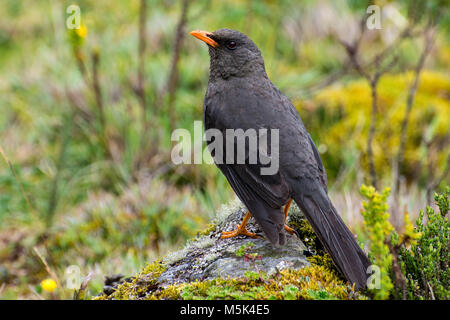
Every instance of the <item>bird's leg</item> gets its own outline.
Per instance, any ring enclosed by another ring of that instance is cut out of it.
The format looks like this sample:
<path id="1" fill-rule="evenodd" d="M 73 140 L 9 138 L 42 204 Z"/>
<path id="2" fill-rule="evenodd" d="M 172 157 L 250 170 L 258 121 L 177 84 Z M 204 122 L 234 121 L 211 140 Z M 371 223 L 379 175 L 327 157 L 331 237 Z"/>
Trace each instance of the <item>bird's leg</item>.
<path id="1" fill-rule="evenodd" d="M 256 238 L 259 236 L 255 233 L 250 232 L 246 229 L 246 225 L 248 222 L 251 216 L 250 212 L 247 212 L 247 213 L 239 226 L 238 224 L 235 230 L 228 232 L 222 232 L 222 236 L 221 237 L 222 239 L 231 238 L 236 236 L 241 235 L 247 236 L 252 238 Z"/>
<path id="2" fill-rule="evenodd" d="M 285 206 L 284 209 L 285 219 L 285 223 L 286 223 L 287 218 L 290 206 L 292 202 L 292 198 L 291 197 Z M 295 233 L 294 229 L 293 229 L 285 224 L 284 228 L 287 232 L 291 234 L 291 235 Z"/>

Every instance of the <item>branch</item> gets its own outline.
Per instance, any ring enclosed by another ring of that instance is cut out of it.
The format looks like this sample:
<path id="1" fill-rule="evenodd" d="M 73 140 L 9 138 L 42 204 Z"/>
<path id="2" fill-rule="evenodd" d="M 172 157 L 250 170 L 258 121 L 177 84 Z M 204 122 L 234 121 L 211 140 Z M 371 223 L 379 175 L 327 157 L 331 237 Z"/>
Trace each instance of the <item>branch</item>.
<path id="1" fill-rule="evenodd" d="M 390 252 L 391 252 L 393 260 L 392 261 L 392 268 L 394 272 L 394 274 L 395 284 L 397 288 L 401 289 L 402 295 L 402 299 L 406 301 L 406 280 L 404 275 L 402 272 L 401 267 L 399 261 L 399 253 L 401 246 L 404 245 L 405 239 L 403 243 L 402 243 L 395 245 L 394 246 L 390 240 L 385 242 L 387 243 Z"/>
<path id="2" fill-rule="evenodd" d="M 442 181 L 446 178 L 450 171 L 450 153 L 447 157 L 447 162 L 446 167 L 442 172 L 437 178 L 433 178 L 433 168 L 431 160 L 429 155 L 428 156 L 428 165 L 429 183 L 427 184 L 426 191 L 426 198 L 427 204 L 431 204 L 432 201 L 431 196 L 432 191 L 436 189 Z M 427 147 L 427 154 L 429 154 L 429 151 L 430 148 L 428 144 Z"/>
<path id="3" fill-rule="evenodd" d="M 410 34 L 407 27 L 393 43 L 375 56 L 372 61 L 366 64 L 361 64 L 358 58 L 359 49 L 364 35 L 366 17 L 363 17 L 360 24 L 361 31 L 359 36 L 353 44 L 350 44 L 342 40 L 339 41 L 344 47 L 347 53 L 350 63 L 357 72 L 367 80 L 370 86 L 371 90 L 372 104 L 370 125 L 367 143 L 367 150 L 371 180 L 372 185 L 377 189 L 377 179 L 372 145 L 375 133 L 376 119 L 378 107 L 378 96 L 377 87 L 380 77 L 394 67 L 398 60 L 398 56 L 395 56 L 386 66 L 381 67 L 382 63 L 398 44 Z M 373 74 L 369 73 L 368 69 L 375 64 L 376 69 Z"/>
<path id="4" fill-rule="evenodd" d="M 362 65 L 358 63 L 359 69 L 363 70 L 367 70 L 374 66 L 377 61 L 381 61 L 387 56 L 396 48 L 407 38 L 412 36 L 414 34 L 410 29 L 410 25 L 402 31 L 395 41 L 375 55 L 373 59 L 367 63 Z M 345 62 L 342 68 L 334 72 L 325 79 L 319 83 L 307 86 L 304 90 L 306 91 L 305 96 L 311 95 L 315 91 L 322 89 L 332 84 L 339 79 L 345 75 L 350 73 L 355 61 L 351 61 L 350 56 L 347 62 Z M 344 41 L 340 40 L 339 41 L 343 47 L 347 50 L 355 50 L 353 47 L 359 48 L 359 45 L 362 40 L 362 33 L 356 42 L 356 44 L 350 45 Z"/>
<path id="5" fill-rule="evenodd" d="M 182 43 L 184 36 L 184 28 L 187 22 L 187 15 L 189 0 L 183 0 L 181 14 L 178 23 L 175 37 L 174 42 L 174 52 L 172 58 L 171 68 L 168 83 L 167 85 L 169 98 L 168 101 L 168 110 L 170 121 L 170 128 L 172 132 L 175 127 L 176 119 L 174 108 L 176 89 L 178 81 L 178 65 Z"/>
<path id="6" fill-rule="evenodd" d="M 142 108 L 143 114 L 143 120 L 145 124 L 146 118 L 146 112 L 147 108 L 146 104 L 145 85 L 145 79 L 144 75 L 145 71 L 145 64 L 146 38 L 146 24 L 147 8 L 147 4 L 146 0 L 141 0 L 140 4 L 139 27 L 139 33 L 138 56 L 138 78 L 137 93 Z"/>
<path id="7" fill-rule="evenodd" d="M 408 92 L 405 115 L 402 121 L 400 135 L 400 143 L 398 151 L 397 156 L 394 163 L 394 187 L 393 193 L 395 199 L 398 195 L 400 183 L 400 178 L 406 145 L 408 127 L 411 111 L 414 104 L 419 82 L 421 72 L 424 66 L 426 58 L 431 50 L 433 43 L 434 35 L 434 31 L 429 24 L 424 31 L 425 41 L 424 47 L 421 54 L 418 62 L 414 70 L 415 75 Z"/>
<path id="8" fill-rule="evenodd" d="M 98 69 L 100 61 L 100 56 L 98 50 L 94 50 L 92 54 L 92 88 L 94 93 L 97 106 L 98 110 L 99 119 L 101 128 L 100 127 L 99 137 L 105 153 L 111 160 L 113 158 L 109 148 L 106 133 L 106 122 L 104 112 L 104 107 L 101 88 L 100 82 L 99 80 Z"/>

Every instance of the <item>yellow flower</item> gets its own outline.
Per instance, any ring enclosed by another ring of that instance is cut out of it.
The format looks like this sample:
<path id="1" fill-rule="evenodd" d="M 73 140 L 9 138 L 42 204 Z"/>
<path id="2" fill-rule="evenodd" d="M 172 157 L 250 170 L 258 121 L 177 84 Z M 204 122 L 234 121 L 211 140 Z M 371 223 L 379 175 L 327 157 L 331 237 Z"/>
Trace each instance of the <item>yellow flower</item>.
<path id="1" fill-rule="evenodd" d="M 84 24 L 82 25 L 77 29 L 75 29 L 77 34 L 80 38 L 85 38 L 88 32 L 88 29 L 87 28 Z"/>
<path id="2" fill-rule="evenodd" d="M 48 292 L 52 292 L 57 288 L 57 284 L 56 283 L 53 279 L 49 278 L 47 278 L 41 282 L 41 286 L 43 290 Z"/>

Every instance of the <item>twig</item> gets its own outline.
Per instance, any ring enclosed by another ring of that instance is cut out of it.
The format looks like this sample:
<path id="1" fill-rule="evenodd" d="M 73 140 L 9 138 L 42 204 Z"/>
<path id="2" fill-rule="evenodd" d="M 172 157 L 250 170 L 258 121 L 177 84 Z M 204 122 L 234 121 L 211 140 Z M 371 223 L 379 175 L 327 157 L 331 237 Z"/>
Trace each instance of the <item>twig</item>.
<path id="1" fill-rule="evenodd" d="M 174 49 L 172 58 L 171 67 L 169 78 L 167 86 L 168 90 L 168 110 L 170 121 L 170 130 L 173 131 L 175 127 L 176 123 L 176 117 L 175 113 L 174 108 L 176 89 L 178 81 L 178 65 L 182 43 L 185 34 L 184 29 L 187 22 L 187 15 L 189 0 L 183 0 L 181 14 L 178 22 L 176 34 L 174 40 Z"/>
<path id="2" fill-rule="evenodd" d="M 85 60 L 79 48 L 75 48 L 74 52 L 78 67 L 83 78 L 86 86 L 92 89 L 95 99 L 98 111 L 98 116 L 100 124 L 100 132 L 97 132 L 100 138 L 105 154 L 110 158 L 112 158 L 109 148 L 107 144 L 106 133 L 106 124 L 104 112 L 104 107 L 101 88 L 98 72 L 98 68 L 100 63 L 100 55 L 98 50 L 96 48 L 92 53 L 92 79 L 89 77 L 85 63 Z M 69 97 L 71 101 L 70 95 L 67 96 Z"/>
<path id="3" fill-rule="evenodd" d="M 111 159 L 113 159 L 112 155 L 108 146 L 108 142 L 106 134 L 106 122 L 104 112 L 104 107 L 102 95 L 101 87 L 99 79 L 98 70 L 100 62 L 100 55 L 98 50 L 94 50 L 92 54 L 92 87 L 95 97 L 96 103 L 98 110 L 98 114 L 101 128 L 99 134 L 104 151 L 107 156 Z"/>
<path id="4" fill-rule="evenodd" d="M 72 115 L 64 122 L 62 130 L 63 130 L 62 135 L 61 145 L 56 167 L 56 173 L 53 180 L 51 189 L 50 194 L 46 219 L 46 224 L 48 228 L 51 225 L 58 201 L 58 187 L 61 173 L 65 164 L 65 160 L 66 152 L 71 136 L 72 121 L 73 115 Z"/>
<path id="5" fill-rule="evenodd" d="M 92 89 L 94 95 L 98 111 L 98 115 L 101 128 L 100 127 L 100 132 L 97 132 L 100 138 L 105 154 L 112 158 L 107 145 L 105 129 L 106 131 L 106 124 L 104 112 L 104 107 L 102 95 L 101 87 L 99 79 L 98 70 L 100 59 L 99 51 L 96 48 L 92 53 L 92 79 L 89 77 L 85 63 L 85 60 L 79 48 L 75 48 L 74 52 L 78 67 L 83 77 L 86 86 Z M 69 99 L 73 98 L 68 95 Z"/>
<path id="6" fill-rule="evenodd" d="M 392 266 L 394 273 L 395 283 L 397 288 L 401 289 L 402 295 L 402 299 L 406 301 L 406 281 L 405 277 L 402 272 L 401 269 L 399 262 L 399 251 L 402 245 L 406 243 L 407 239 L 403 241 L 401 241 L 403 242 L 394 246 L 393 246 L 390 240 L 386 241 L 386 242 L 391 253 L 393 258 L 392 265 Z"/>
<path id="7" fill-rule="evenodd" d="M 427 205 L 430 205 L 432 201 L 432 196 L 431 198 L 432 191 L 438 187 L 441 182 L 442 181 L 446 178 L 450 171 L 450 153 L 447 157 L 446 166 L 445 168 L 440 175 L 436 178 L 434 178 L 433 167 L 430 155 L 430 147 L 431 143 L 426 144 L 428 159 L 428 176 L 429 182 L 426 187 L 426 197 Z"/>
<path id="8" fill-rule="evenodd" d="M 377 82 L 371 82 L 372 105 L 370 125 L 368 137 L 367 142 L 367 148 L 369 164 L 370 176 L 371 176 L 372 184 L 378 190 L 376 171 L 374 161 L 373 148 L 373 139 L 375 134 L 375 130 L 377 111 L 378 108 L 377 103 Z"/>
<path id="9" fill-rule="evenodd" d="M 369 171 L 371 178 L 371 182 L 374 187 L 377 188 L 377 175 L 374 160 L 373 143 L 376 127 L 376 121 L 378 106 L 378 94 L 377 89 L 378 83 L 382 75 L 389 71 L 397 63 L 398 57 L 394 57 L 385 67 L 381 67 L 382 61 L 390 54 L 394 47 L 393 45 L 386 48 L 374 57 L 374 58 L 369 64 L 361 64 L 358 58 L 358 54 L 361 42 L 364 35 L 366 16 L 362 18 L 360 25 L 361 30 L 360 35 L 356 41 L 352 44 L 350 44 L 342 40 L 340 42 L 346 50 L 350 63 L 357 72 L 366 79 L 370 86 L 372 102 L 369 132 L 367 140 L 367 150 L 369 165 Z M 370 74 L 367 70 L 371 65 L 375 65 L 376 69 L 374 73 Z M 403 32 L 395 42 L 401 41 L 409 33 Z"/>
<path id="10" fill-rule="evenodd" d="M 436 300 L 431 286 L 427 280 L 427 285 L 431 295 L 431 300 Z"/>
<path id="11" fill-rule="evenodd" d="M 99 117 L 100 123 L 102 127 L 102 131 L 106 130 L 105 129 L 105 122 L 104 109 L 101 88 L 98 73 L 98 68 L 100 60 L 99 52 L 95 49 L 92 54 L 92 72 L 93 76 L 92 81 L 92 86 L 94 93 L 99 114 Z"/>
<path id="12" fill-rule="evenodd" d="M 137 87 L 135 91 L 138 97 L 141 107 L 142 112 L 141 121 L 142 132 L 140 142 L 140 152 L 135 161 L 133 168 L 133 174 L 140 167 L 144 157 L 149 156 L 145 152 L 149 151 L 149 145 L 157 145 L 154 143 L 148 141 L 151 139 L 148 135 L 151 124 L 148 119 L 149 115 L 149 102 L 147 98 L 145 84 L 145 62 L 147 43 L 146 20 L 147 22 L 147 0 L 141 0 L 140 4 L 139 27 L 138 61 L 138 80 Z M 154 107 L 158 108 L 159 104 L 155 102 Z"/>
<path id="13" fill-rule="evenodd" d="M 424 47 L 414 71 L 414 78 L 411 84 L 408 92 L 405 115 L 402 121 L 400 135 L 400 143 L 397 155 L 394 164 L 393 171 L 394 185 L 393 192 L 394 200 L 398 198 L 400 183 L 400 177 L 403 163 L 406 144 L 408 127 L 412 108 L 414 104 L 420 78 L 421 72 L 424 66 L 426 58 L 431 50 L 433 43 L 434 31 L 428 25 L 424 32 L 425 40 Z"/>
<path id="14" fill-rule="evenodd" d="M 146 123 L 147 110 L 145 88 L 145 80 L 144 76 L 145 70 L 145 55 L 147 43 L 146 29 L 147 9 L 147 0 L 141 0 L 140 4 L 139 27 L 139 33 L 138 56 L 138 83 L 137 92 L 142 109 L 143 115 L 143 123 Z"/>
<path id="15" fill-rule="evenodd" d="M 377 88 L 380 77 L 389 70 L 395 65 L 397 61 L 397 57 L 396 57 L 384 68 L 379 67 L 379 62 L 377 62 L 377 70 L 371 79 L 368 75 L 368 81 L 370 81 L 370 85 L 372 98 L 372 105 L 370 125 L 368 138 L 367 142 L 367 146 L 369 163 L 369 168 L 372 181 L 372 185 L 377 189 L 377 177 L 374 160 L 373 147 L 373 141 L 375 133 L 376 119 L 378 111 L 378 95 Z"/>
<path id="16" fill-rule="evenodd" d="M 73 300 L 79 300 L 84 297 L 84 292 L 87 287 L 88 284 L 92 277 L 92 272 L 90 272 L 84 280 L 80 286 L 79 290 L 76 290 L 74 293 Z"/>
<path id="17" fill-rule="evenodd" d="M 58 278 L 57 276 L 49 266 L 46 260 L 39 251 L 37 247 L 35 246 L 34 245 L 33 249 L 44 265 L 48 273 L 51 277 L 57 284 L 58 287 L 60 287 L 60 283 Z"/>
<path id="18" fill-rule="evenodd" d="M 306 92 L 301 96 L 309 96 L 316 91 L 324 88 L 332 84 L 344 76 L 351 73 L 352 65 L 353 63 L 350 59 L 344 63 L 341 69 L 337 70 L 331 74 L 319 83 L 306 86 L 303 90 Z M 392 52 L 394 48 L 398 47 L 406 38 L 410 37 L 414 34 L 410 29 L 409 24 L 392 43 L 376 54 L 374 58 L 367 63 L 359 66 L 363 70 L 368 70 L 376 64 L 376 61 L 381 61 Z M 359 47 L 359 45 L 362 40 L 363 33 L 361 33 L 359 38 L 358 38 L 356 46 Z M 341 40 L 338 41 L 341 43 L 346 50 L 348 46 L 349 48 L 349 44 Z M 361 24 L 365 23 L 363 19 Z"/>
<path id="19" fill-rule="evenodd" d="M 40 300 L 46 300 L 43 296 L 42 298 L 42 294 L 41 296 L 32 285 L 29 285 L 28 287 L 31 292 Z"/>
<path id="20" fill-rule="evenodd" d="M 254 267 L 259 276 L 259 278 L 263 283 L 264 281 L 264 280 L 261 274 L 261 270 L 259 268 L 256 263 L 256 260 L 262 260 L 262 256 L 259 254 L 255 253 L 251 254 L 249 253 L 245 253 L 244 256 L 244 261 L 247 262 L 252 261 Z"/>
<path id="21" fill-rule="evenodd" d="M 6 283 L 2 283 L 0 286 L 0 297 L 3 291 L 6 286 Z"/>
<path id="22" fill-rule="evenodd" d="M 370 126 L 369 131 L 367 142 L 367 150 L 369 163 L 369 167 L 372 184 L 377 189 L 377 180 L 375 167 L 374 163 L 373 148 L 372 149 L 374 134 L 375 136 L 375 128 L 378 105 L 377 106 L 378 98 L 377 87 L 379 79 L 382 73 L 377 71 L 372 77 L 364 68 L 363 69 L 357 58 L 358 48 L 358 42 L 352 46 L 344 44 L 348 55 L 352 64 L 356 71 L 368 81 L 370 86 L 371 92 L 372 103 L 371 114 Z M 376 61 L 378 67 L 380 62 L 378 57 Z"/>
<path id="23" fill-rule="evenodd" d="M 84 56 L 79 47 L 75 47 L 73 50 L 77 65 L 80 72 L 86 85 L 90 86 L 89 85 L 91 82 L 89 78 L 89 77 L 85 63 L 85 59 Z"/>
<path id="24" fill-rule="evenodd" d="M 349 64 L 347 61 L 341 69 L 335 71 L 321 81 L 317 83 L 315 83 L 308 85 L 301 89 L 303 93 L 297 95 L 297 98 L 301 97 L 305 98 L 310 97 L 313 93 L 326 87 L 329 86 L 350 72 Z"/>

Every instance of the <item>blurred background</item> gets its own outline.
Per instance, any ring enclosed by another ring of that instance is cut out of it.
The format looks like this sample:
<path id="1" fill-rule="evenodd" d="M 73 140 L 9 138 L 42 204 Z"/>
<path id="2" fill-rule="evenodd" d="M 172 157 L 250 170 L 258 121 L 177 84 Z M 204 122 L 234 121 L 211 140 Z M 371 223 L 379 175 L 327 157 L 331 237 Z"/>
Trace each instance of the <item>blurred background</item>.
<path id="1" fill-rule="evenodd" d="M 208 82 L 209 60 L 207 46 L 189 35 L 189 31 L 199 29 L 212 31 L 226 27 L 245 32 L 261 48 L 269 77 L 295 104 L 321 155 L 328 175 L 330 196 L 344 219 L 356 234 L 362 225 L 360 184 L 391 188 L 390 205 L 391 220 L 398 229 L 402 229 L 403 213 L 416 217 L 420 209 L 432 203 L 432 194 L 449 184 L 450 104 L 450 51 L 448 3 L 444 1 L 344 1 L 168 0 L 92 1 L 0 0 L 0 299 L 70 298 L 73 293 L 65 284 L 69 273 L 74 272 L 83 278 L 89 275 L 88 292 L 93 296 L 102 290 L 104 276 L 114 274 L 132 275 L 148 262 L 184 245 L 185 241 L 207 227 L 221 206 L 235 197 L 226 180 L 214 165 L 174 165 L 171 160 L 171 132 L 178 127 L 193 131 L 193 120 L 202 120 L 203 99 Z M 78 29 L 69 29 L 67 25 L 75 11 L 68 10 L 71 5 L 79 6 L 81 23 Z M 49 275 L 58 282 L 56 291 L 42 283 Z"/>

